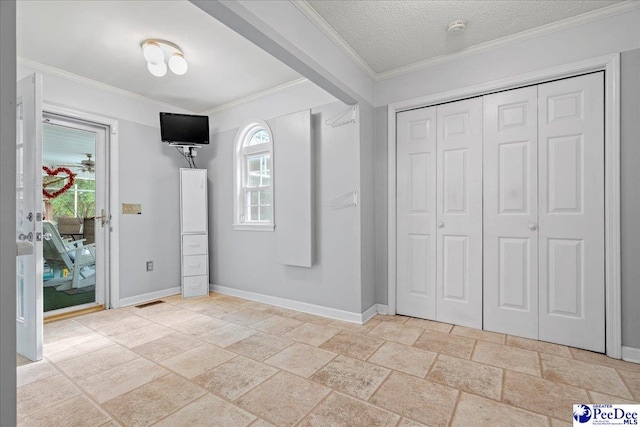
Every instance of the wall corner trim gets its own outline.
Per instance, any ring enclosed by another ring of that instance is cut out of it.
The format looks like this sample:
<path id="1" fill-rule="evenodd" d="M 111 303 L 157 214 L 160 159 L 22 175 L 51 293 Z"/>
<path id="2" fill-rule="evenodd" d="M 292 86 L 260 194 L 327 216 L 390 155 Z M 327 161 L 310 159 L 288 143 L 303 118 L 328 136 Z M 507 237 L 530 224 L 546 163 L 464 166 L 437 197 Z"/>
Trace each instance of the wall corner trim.
<path id="1" fill-rule="evenodd" d="M 389 314 L 388 313 L 388 306 L 384 304 L 377 304 L 377 313 L 383 315 Z"/>
<path id="2" fill-rule="evenodd" d="M 210 290 L 221 294 L 233 296 L 270 305 L 325 317 L 357 324 L 363 324 L 370 319 L 366 317 L 371 310 L 371 308 L 362 313 L 357 313 L 303 302 L 289 299 L 261 294 L 213 284 L 210 284 Z M 376 314 L 374 309 L 374 315 Z"/>
<path id="3" fill-rule="evenodd" d="M 628 362 L 640 364 L 640 348 L 638 348 L 622 346 L 622 358 L 623 360 Z"/>
<path id="4" fill-rule="evenodd" d="M 119 300 L 119 307 L 124 307 L 142 303 L 151 301 L 157 299 L 175 295 L 181 294 L 181 287 L 179 286 L 143 294 L 131 297 L 124 298 Z"/>

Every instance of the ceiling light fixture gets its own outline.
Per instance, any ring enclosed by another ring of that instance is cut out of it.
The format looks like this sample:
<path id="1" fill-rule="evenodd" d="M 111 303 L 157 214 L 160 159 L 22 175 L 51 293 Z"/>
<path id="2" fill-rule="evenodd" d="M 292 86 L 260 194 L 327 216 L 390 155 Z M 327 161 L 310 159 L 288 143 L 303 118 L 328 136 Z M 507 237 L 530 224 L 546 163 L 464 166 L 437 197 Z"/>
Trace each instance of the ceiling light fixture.
<path id="1" fill-rule="evenodd" d="M 147 67 L 150 73 L 157 77 L 161 77 L 165 75 L 167 71 L 167 63 L 169 68 L 174 74 L 179 75 L 185 74 L 188 68 L 187 62 L 181 49 L 176 45 L 168 41 L 156 39 L 146 39 L 141 44 L 144 57 L 147 62 Z"/>

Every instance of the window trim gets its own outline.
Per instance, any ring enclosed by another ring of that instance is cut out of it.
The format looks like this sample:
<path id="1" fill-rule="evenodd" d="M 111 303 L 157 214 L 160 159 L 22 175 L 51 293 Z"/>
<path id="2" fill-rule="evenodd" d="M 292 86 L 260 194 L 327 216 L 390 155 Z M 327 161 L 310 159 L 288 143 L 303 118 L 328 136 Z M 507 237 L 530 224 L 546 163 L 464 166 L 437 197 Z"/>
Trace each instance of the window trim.
<path id="1" fill-rule="evenodd" d="M 234 218 L 233 226 L 234 230 L 243 231 L 275 231 L 274 174 L 274 164 L 273 135 L 271 130 L 265 121 L 258 119 L 253 119 L 246 122 L 239 130 L 235 137 L 234 150 Z M 256 156 L 260 154 L 269 154 L 270 158 L 270 183 L 269 188 L 271 195 L 271 220 L 268 222 L 249 222 L 241 220 L 244 213 L 244 197 L 246 189 L 243 185 L 245 180 L 246 169 L 245 164 L 245 159 L 250 156 Z M 268 133 L 270 142 L 248 146 L 248 141 L 259 130 L 264 130 Z"/>

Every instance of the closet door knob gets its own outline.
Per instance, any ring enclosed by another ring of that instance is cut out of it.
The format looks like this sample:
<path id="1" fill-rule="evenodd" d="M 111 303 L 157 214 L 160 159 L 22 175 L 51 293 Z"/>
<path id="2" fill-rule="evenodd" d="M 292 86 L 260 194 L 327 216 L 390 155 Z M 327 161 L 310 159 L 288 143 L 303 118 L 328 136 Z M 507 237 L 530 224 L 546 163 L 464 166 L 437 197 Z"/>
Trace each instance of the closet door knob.
<path id="1" fill-rule="evenodd" d="M 533 222 L 531 222 L 528 224 L 528 228 L 531 230 L 536 230 L 537 228 L 537 224 Z"/>
<path id="2" fill-rule="evenodd" d="M 437 225 L 438 228 L 444 228 L 445 224 L 442 222 L 438 222 Z"/>

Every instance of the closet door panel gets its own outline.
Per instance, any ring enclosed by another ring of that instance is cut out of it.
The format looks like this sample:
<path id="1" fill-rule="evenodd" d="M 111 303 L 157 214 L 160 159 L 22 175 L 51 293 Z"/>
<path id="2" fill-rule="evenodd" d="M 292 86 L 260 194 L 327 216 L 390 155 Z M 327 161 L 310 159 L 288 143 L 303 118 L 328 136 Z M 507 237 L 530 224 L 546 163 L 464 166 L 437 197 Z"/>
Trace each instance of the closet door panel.
<path id="1" fill-rule="evenodd" d="M 482 97 L 437 106 L 437 208 L 438 213 L 437 226 L 437 272 L 438 294 L 436 310 L 437 320 L 482 329 Z"/>
<path id="2" fill-rule="evenodd" d="M 484 109 L 483 139 L 484 155 L 483 163 L 484 175 L 484 329 L 534 339 L 538 338 L 538 213 L 537 187 L 538 175 L 537 142 L 537 87 L 529 87 L 483 96 Z"/>
<path id="3" fill-rule="evenodd" d="M 538 85 L 539 129 L 540 271 L 540 339 L 601 352 L 605 351 L 604 282 L 604 94 L 603 72 Z"/>
<path id="4" fill-rule="evenodd" d="M 430 319 L 436 319 L 436 231 L 435 189 L 436 183 L 436 107 L 431 107 L 399 113 L 397 117 L 397 305 L 396 312 L 401 314 Z"/>

